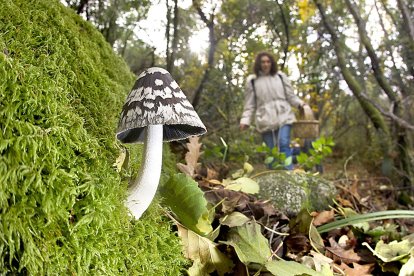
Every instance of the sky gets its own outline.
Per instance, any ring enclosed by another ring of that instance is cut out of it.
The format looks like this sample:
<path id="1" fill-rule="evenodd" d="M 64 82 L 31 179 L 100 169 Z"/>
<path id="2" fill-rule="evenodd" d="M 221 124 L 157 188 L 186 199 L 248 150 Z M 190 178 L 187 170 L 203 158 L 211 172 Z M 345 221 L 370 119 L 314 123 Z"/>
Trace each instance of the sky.
<path id="1" fill-rule="evenodd" d="M 166 7 L 165 0 L 152 0 L 153 3 L 150 9 L 146 20 L 144 20 L 138 24 L 135 34 L 141 39 L 147 42 L 152 46 L 156 48 L 156 52 L 158 55 L 165 56 L 166 44 L 165 32 L 166 16 L 167 11 Z M 208 44 L 208 29 L 203 27 L 200 31 L 196 31 L 193 36 L 189 40 L 190 48 L 193 52 L 201 54 L 204 53 L 207 48 Z M 191 6 L 192 2 L 191 0 L 181 0 L 177 3 L 181 8 L 186 9 Z"/>

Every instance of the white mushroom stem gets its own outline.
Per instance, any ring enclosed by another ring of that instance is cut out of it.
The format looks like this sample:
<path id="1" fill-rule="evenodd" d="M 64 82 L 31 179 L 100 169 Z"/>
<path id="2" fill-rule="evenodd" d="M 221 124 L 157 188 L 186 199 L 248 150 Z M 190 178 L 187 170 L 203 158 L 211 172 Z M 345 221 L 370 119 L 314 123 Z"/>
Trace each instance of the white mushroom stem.
<path id="1" fill-rule="evenodd" d="M 145 136 L 143 156 L 142 163 L 139 174 L 137 178 L 129 189 L 129 193 L 126 204 L 135 218 L 139 219 L 145 210 L 148 208 L 154 197 L 158 186 L 161 172 L 162 162 L 163 125 L 148 125 L 145 131 Z"/>

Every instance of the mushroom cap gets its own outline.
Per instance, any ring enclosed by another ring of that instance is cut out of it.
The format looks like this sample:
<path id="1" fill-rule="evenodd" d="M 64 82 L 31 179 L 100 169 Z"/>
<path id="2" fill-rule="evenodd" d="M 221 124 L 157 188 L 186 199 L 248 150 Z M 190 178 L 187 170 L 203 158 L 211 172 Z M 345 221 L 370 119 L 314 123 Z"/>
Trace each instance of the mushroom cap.
<path id="1" fill-rule="evenodd" d="M 144 143 L 144 128 L 150 125 L 163 125 L 163 140 L 168 141 L 181 140 L 193 136 L 197 136 L 206 133 L 206 129 L 204 125 L 183 92 L 167 70 L 156 67 L 150 67 L 140 74 L 127 98 L 122 110 L 116 134 L 117 139 L 124 143 Z"/>

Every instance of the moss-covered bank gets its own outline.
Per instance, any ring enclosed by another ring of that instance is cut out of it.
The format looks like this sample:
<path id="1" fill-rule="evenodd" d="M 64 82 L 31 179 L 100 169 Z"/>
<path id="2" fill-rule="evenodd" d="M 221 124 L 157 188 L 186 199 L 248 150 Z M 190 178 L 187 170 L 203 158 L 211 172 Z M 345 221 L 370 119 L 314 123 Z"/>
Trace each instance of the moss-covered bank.
<path id="1" fill-rule="evenodd" d="M 56 0 L 0 0 L 0 227 L 0 274 L 47 275 L 180 275 L 185 261 L 181 255 L 178 238 L 170 231 L 170 223 L 162 217 L 159 210 L 153 207 L 140 221 L 131 222 L 122 203 L 127 186 L 112 166 L 119 152 L 114 136 L 117 118 L 123 101 L 135 79 L 124 62 L 114 54 L 98 31 Z"/>

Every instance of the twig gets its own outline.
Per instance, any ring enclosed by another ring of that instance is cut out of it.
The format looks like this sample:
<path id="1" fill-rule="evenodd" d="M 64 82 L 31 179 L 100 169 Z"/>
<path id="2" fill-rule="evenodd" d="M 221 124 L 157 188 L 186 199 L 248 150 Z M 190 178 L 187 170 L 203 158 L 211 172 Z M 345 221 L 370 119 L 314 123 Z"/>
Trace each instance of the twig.
<path id="1" fill-rule="evenodd" d="M 356 154 L 356 152 L 354 152 L 351 156 L 347 158 L 344 164 L 344 171 L 346 179 L 348 180 L 348 177 L 346 167 L 348 163 Z"/>
<path id="2" fill-rule="evenodd" d="M 271 246 L 274 234 L 275 234 L 275 230 L 277 226 L 279 223 L 279 221 L 277 221 L 273 226 L 273 230 L 271 231 L 271 235 L 269 241 L 269 245 L 271 249 Z M 267 229 L 266 225 L 265 227 L 264 225 L 265 229 Z"/>
<path id="3" fill-rule="evenodd" d="M 273 234 L 277 234 L 283 236 L 287 236 L 290 234 L 288 233 L 284 233 L 276 231 L 263 225 L 265 229 L 271 232 L 272 232 L 272 236 Z"/>

